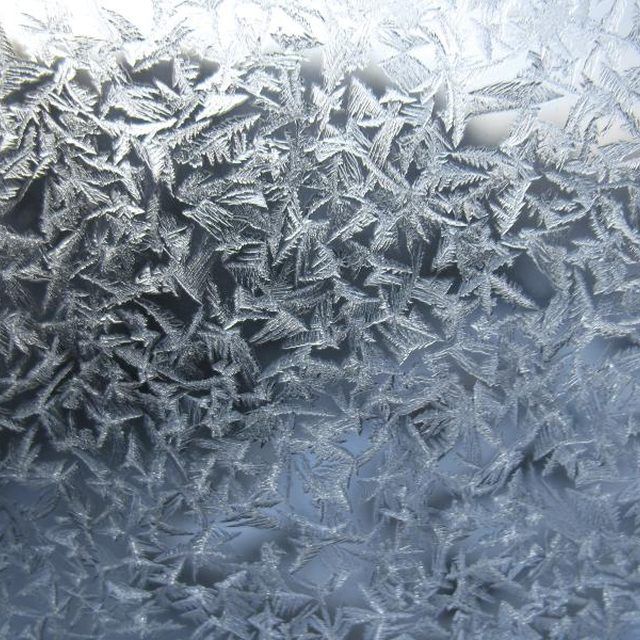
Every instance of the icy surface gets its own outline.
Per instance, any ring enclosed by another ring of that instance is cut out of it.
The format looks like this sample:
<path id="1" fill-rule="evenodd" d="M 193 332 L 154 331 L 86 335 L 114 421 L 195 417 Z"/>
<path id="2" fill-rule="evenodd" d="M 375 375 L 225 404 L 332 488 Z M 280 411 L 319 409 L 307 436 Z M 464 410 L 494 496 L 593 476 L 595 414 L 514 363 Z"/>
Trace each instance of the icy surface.
<path id="1" fill-rule="evenodd" d="M 85 32 L 70 29 L 71 17 L 53 7 L 23 21 L 24 41 L 7 28 L 0 35 L 0 639 L 389 640 L 485 639 L 632 640 L 640 637 L 640 229 L 640 8 L 635 1 L 281 2 L 190 2 L 158 2 L 145 23 L 99 8 Z"/>

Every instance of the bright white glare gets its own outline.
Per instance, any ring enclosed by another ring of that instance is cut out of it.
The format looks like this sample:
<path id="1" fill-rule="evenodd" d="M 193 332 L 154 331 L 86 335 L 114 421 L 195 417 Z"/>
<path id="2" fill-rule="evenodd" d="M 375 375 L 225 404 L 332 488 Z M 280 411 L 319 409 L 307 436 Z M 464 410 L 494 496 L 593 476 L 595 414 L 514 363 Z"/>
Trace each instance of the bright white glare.
<path id="1" fill-rule="evenodd" d="M 143 31 L 149 28 L 152 15 L 152 5 L 151 0 L 101 0 L 100 5 L 92 0 L 57 0 L 53 3 L 49 0 L 8 0 L 0 5 L 0 17 L 4 28 L 10 38 L 23 44 L 29 44 L 25 40 L 29 33 L 26 27 L 29 15 L 44 20 L 49 16 L 58 17 L 64 20 L 69 32 L 83 36 L 100 36 L 105 34 L 99 18 L 99 11 L 100 7 L 113 11 L 123 16 Z"/>

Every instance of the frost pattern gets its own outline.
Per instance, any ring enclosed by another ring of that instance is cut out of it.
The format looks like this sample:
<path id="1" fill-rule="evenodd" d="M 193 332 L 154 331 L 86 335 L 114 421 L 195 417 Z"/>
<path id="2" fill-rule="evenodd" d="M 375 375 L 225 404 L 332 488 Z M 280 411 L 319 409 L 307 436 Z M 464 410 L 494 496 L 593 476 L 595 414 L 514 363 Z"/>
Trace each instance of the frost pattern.
<path id="1" fill-rule="evenodd" d="M 148 29 L 104 8 L 98 15 L 104 36 L 74 36 L 57 10 L 27 20 L 35 48 L 27 53 L 0 32 L 0 638 L 179 638 L 241 640 L 631 639 L 640 637 L 640 231 L 640 5 L 632 1 L 263 2 L 239 4 L 223 25 L 224 1 L 158 1 Z"/>

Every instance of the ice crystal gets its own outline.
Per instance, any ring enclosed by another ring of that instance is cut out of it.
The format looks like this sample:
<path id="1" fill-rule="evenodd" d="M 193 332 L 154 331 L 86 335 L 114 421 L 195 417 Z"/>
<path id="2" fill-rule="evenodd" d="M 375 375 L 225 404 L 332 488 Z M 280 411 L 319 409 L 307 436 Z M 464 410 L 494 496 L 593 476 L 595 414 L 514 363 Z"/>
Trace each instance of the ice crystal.
<path id="1" fill-rule="evenodd" d="M 99 6 L 93 34 L 71 30 L 69 16 L 54 8 L 24 18 L 25 42 L 0 29 L 0 638 L 46 638 L 245 640 L 626 639 L 640 638 L 640 5 L 632 0 L 491 2 L 487 0 L 238 2 L 156 0 L 148 25 Z"/>

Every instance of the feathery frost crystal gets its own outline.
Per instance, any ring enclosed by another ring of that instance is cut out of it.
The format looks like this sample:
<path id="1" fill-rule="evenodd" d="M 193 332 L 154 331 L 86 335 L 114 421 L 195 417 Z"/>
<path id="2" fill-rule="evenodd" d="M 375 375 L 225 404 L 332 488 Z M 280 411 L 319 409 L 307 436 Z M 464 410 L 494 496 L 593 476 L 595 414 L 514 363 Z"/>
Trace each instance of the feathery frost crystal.
<path id="1" fill-rule="evenodd" d="M 146 20 L 133 20 L 97 2 L 91 28 L 81 32 L 53 2 L 23 21 L 22 41 L 6 24 L 0 32 L 0 639 L 376 640 L 633 640 L 640 637 L 640 9 L 637 0 L 256 1 L 157 0 Z"/>

